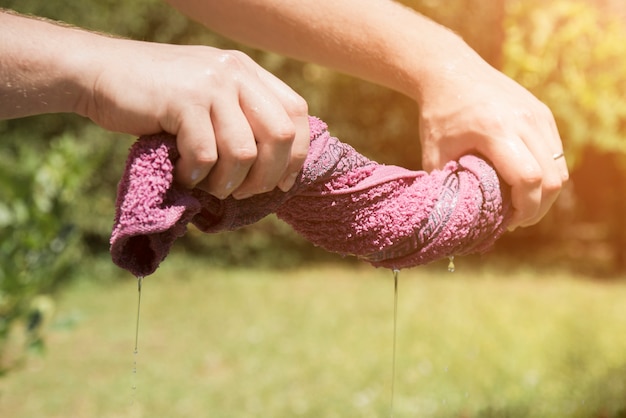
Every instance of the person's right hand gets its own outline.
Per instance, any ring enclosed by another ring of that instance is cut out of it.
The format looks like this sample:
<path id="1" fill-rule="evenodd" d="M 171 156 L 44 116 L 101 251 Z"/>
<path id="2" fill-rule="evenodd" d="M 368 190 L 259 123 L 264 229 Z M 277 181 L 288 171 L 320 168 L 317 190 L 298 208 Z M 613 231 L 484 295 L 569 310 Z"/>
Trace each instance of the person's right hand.
<path id="1" fill-rule="evenodd" d="M 514 212 L 509 224 L 509 229 L 534 225 L 542 219 L 553 204 L 569 177 L 568 168 L 562 153 L 563 145 L 553 116 L 549 109 L 528 91 L 502 73 L 487 64 L 474 53 L 457 54 L 459 63 L 435 72 L 424 85 L 421 106 L 420 132 L 421 136 L 424 168 L 430 170 L 443 167 L 448 161 L 457 159 L 466 154 L 478 153 L 493 163 L 498 173 L 511 188 L 511 195 Z"/>
<path id="2" fill-rule="evenodd" d="M 178 46 L 107 38 L 99 40 L 108 44 L 102 49 L 94 45 L 94 54 L 100 56 L 93 65 L 93 74 L 86 84 L 87 90 L 79 102 L 77 112 L 85 115 L 106 129 L 137 135 L 151 134 L 164 131 L 176 135 L 180 157 L 175 168 L 175 181 L 189 188 L 198 187 L 222 199 L 232 194 L 237 199 L 279 188 L 284 191 L 291 188 L 308 152 L 309 140 L 308 113 L 306 102 L 290 88 L 243 53 L 202 46 Z"/>

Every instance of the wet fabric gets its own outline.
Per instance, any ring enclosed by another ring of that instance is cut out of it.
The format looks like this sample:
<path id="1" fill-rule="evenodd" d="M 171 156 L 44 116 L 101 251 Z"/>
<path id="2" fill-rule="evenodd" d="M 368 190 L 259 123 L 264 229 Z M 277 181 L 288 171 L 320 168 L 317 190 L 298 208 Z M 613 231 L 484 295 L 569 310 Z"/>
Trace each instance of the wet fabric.
<path id="1" fill-rule="evenodd" d="M 315 117 L 309 117 L 311 141 L 307 158 L 293 188 L 287 192 L 276 190 L 241 200 L 231 198 L 220 200 L 199 189 L 190 190 L 179 187 L 173 181 L 174 164 L 178 156 L 174 135 L 162 134 L 142 137 L 131 147 L 123 176 L 119 183 L 114 225 L 111 237 L 111 252 L 114 263 L 138 276 L 145 276 L 154 272 L 167 255 L 177 238 L 185 234 L 189 222 L 205 233 L 231 231 L 252 224 L 273 212 L 310 242 L 334 253 L 356 256 L 377 267 L 400 269 L 425 264 L 442 258 L 486 252 L 504 232 L 512 210 L 508 190 L 491 165 L 477 156 L 469 155 L 448 163 L 443 169 L 429 173 L 376 163 L 329 134 L 326 124 Z"/>

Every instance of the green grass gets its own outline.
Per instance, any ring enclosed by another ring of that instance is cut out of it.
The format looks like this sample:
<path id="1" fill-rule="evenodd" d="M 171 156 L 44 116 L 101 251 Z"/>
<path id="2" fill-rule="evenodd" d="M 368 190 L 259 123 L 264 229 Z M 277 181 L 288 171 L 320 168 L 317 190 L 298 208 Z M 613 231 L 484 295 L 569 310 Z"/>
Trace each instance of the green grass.
<path id="1" fill-rule="evenodd" d="M 218 270 L 197 260 L 171 257 L 155 275 L 144 280 L 136 376 L 132 374 L 136 303 L 136 281 L 80 281 L 61 294 L 54 322 L 48 332 L 46 353 L 43 357 L 32 356 L 25 367 L 0 379 L 0 417 L 225 417 L 390 417 L 393 316 L 393 273 L 364 266 L 356 268 L 325 266 L 288 271 Z M 394 417 L 626 417 L 626 283 L 617 281 L 599 283 L 558 273 L 465 266 L 461 258 L 454 273 L 447 273 L 445 264 L 400 272 Z"/>

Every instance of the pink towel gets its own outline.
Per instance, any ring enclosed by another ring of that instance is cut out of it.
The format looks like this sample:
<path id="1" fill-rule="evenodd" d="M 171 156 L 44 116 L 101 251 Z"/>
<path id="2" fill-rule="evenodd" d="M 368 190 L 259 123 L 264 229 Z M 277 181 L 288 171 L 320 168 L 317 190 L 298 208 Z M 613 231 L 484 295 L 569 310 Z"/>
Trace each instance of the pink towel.
<path id="1" fill-rule="evenodd" d="M 119 184 L 115 220 L 111 241 L 111 254 L 114 262 L 137 276 L 145 276 L 154 272 L 168 253 L 175 240 L 186 232 L 187 224 L 191 222 L 202 231 L 209 233 L 233 230 L 251 224 L 272 213 L 289 224 L 308 241 L 329 251 L 345 255 L 354 255 L 376 266 L 398 269 L 424 264 L 446 257 L 487 251 L 505 230 L 511 209 L 508 191 L 490 165 L 478 157 L 466 156 L 430 173 L 375 163 L 328 133 L 326 124 L 317 118 L 310 117 L 311 142 L 308 156 L 293 188 L 288 193 L 277 190 L 241 200 L 230 198 L 220 200 L 198 189 L 189 190 L 173 185 L 173 166 L 178 156 L 173 135 L 163 134 L 141 137 L 131 148 L 124 174 Z"/>

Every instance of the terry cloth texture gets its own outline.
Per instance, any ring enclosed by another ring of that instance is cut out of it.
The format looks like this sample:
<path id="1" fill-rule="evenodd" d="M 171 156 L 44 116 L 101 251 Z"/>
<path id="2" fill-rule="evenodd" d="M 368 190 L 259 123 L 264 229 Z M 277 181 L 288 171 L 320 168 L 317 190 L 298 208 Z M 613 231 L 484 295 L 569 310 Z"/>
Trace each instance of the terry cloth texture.
<path id="1" fill-rule="evenodd" d="M 309 117 L 311 140 L 308 156 L 293 188 L 285 193 L 278 189 L 242 200 L 230 198 L 220 200 L 199 189 L 188 190 L 173 184 L 173 170 L 178 154 L 174 137 L 166 134 L 141 137 L 131 148 L 123 176 L 119 183 L 114 225 L 110 243 L 113 262 L 137 276 L 145 276 L 154 272 L 168 253 L 175 240 L 186 232 L 188 222 L 208 233 L 234 230 L 253 223 L 273 212 L 310 242 L 329 251 L 344 255 L 354 255 L 377 267 L 399 269 L 424 264 L 449 256 L 486 252 L 503 233 L 512 210 L 508 190 L 488 163 L 475 156 L 464 156 L 458 161 L 449 162 L 444 169 L 429 173 L 380 164 L 370 160 L 329 134 L 326 124 L 317 118 Z"/>

